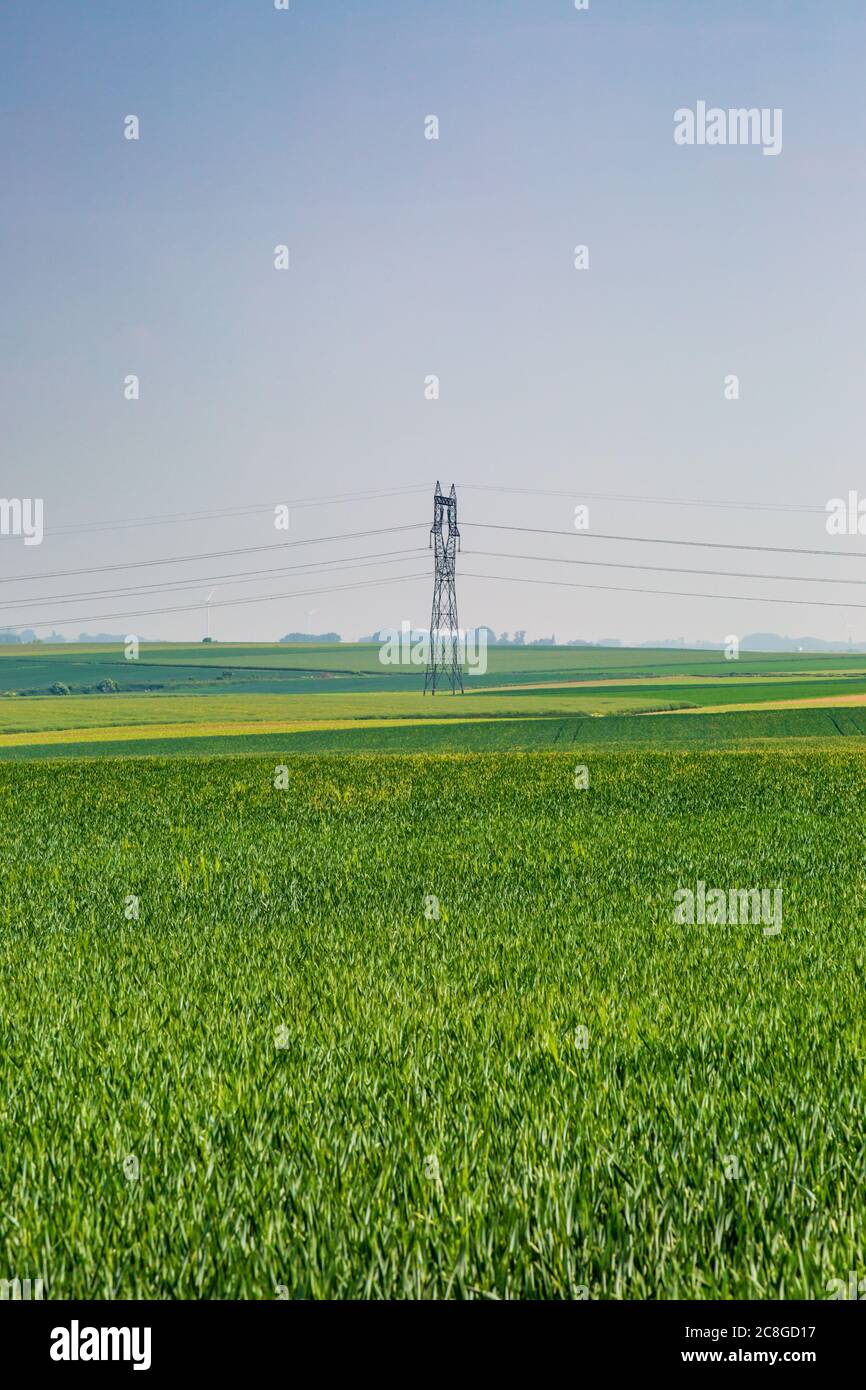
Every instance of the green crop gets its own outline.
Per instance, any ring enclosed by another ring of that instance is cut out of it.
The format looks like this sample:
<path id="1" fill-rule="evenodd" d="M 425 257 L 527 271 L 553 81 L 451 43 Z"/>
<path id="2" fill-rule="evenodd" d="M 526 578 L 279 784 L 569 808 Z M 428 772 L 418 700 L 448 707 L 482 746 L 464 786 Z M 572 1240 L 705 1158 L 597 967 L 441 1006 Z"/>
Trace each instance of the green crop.
<path id="1" fill-rule="evenodd" d="M 48 1297 L 362 1297 L 825 1298 L 829 1281 L 864 1266 L 864 836 L 866 769 L 862 756 L 839 752 L 585 754 L 590 788 L 576 790 L 575 754 L 295 758 L 275 788 L 275 759 L 11 763 L 0 768 L 0 963 L 3 997 L 0 1277 L 44 1277 Z M 674 926 L 674 891 L 696 883 L 783 888 L 784 928 Z"/>

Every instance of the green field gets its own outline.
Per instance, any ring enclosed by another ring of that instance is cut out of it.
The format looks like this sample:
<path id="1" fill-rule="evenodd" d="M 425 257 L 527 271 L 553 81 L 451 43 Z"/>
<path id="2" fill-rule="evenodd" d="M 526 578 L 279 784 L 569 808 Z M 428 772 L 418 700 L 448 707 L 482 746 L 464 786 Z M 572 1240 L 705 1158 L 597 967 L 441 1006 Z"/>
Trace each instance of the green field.
<path id="1" fill-rule="evenodd" d="M 2 1252 L 6 1267 L 46 1279 L 50 1297 L 273 1298 L 281 1285 L 293 1296 L 635 1298 L 825 1298 L 828 1281 L 863 1266 L 866 1165 L 863 1100 L 866 765 L 860 752 L 596 753 L 587 791 L 574 788 L 574 754 L 296 759 L 278 790 L 271 760 L 114 760 L 93 764 L 17 764 L 3 769 L 2 915 L 3 1045 Z M 784 929 L 673 925 L 674 891 L 697 882 L 782 887 Z M 138 920 L 127 920 L 130 894 L 140 899 Z"/>
<path id="2" fill-rule="evenodd" d="M 20 758 L 229 754 L 345 750 L 370 752 L 547 748 L 573 742 L 654 747 L 715 746 L 777 738 L 866 737 L 866 657 L 744 654 L 736 662 L 726 661 L 721 653 L 607 648 L 489 648 L 486 674 L 467 677 L 465 695 L 423 696 L 423 673 L 416 668 L 382 666 L 376 646 L 211 646 L 202 645 L 142 647 L 138 661 L 126 661 L 122 647 L 0 647 L 0 761 Z M 688 710 L 700 726 L 692 731 L 680 716 Z"/>
<path id="3" fill-rule="evenodd" d="M 597 717 L 421 721 L 397 720 L 386 725 L 367 720 L 348 727 L 332 727 L 323 719 L 317 726 L 284 732 L 206 733 L 192 725 L 187 732 L 179 726 L 170 737 L 150 736 L 147 725 L 117 729 L 79 741 L 69 733 L 58 741 L 0 744 L 0 762 L 131 757 L 199 757 L 251 755 L 268 756 L 278 761 L 302 754 L 333 752 L 360 754 L 406 753 L 515 752 L 571 749 L 576 758 L 594 749 L 626 749 L 707 751 L 808 745 L 819 749 L 841 742 L 866 753 L 866 712 L 842 708 L 710 714 L 700 716 L 672 715 L 663 718 Z"/>
<path id="4" fill-rule="evenodd" d="M 3 997 L 0 1277 L 44 1278 L 48 1297 L 110 1298 L 819 1298 L 866 1260 L 865 918 L 866 662 L 862 657 L 747 656 L 610 649 L 491 649 L 489 671 L 461 696 L 422 697 L 417 671 L 381 669 L 376 647 L 183 647 L 144 649 L 137 664 L 106 648 L 0 648 L 0 967 Z M 782 931 L 767 935 L 761 925 L 677 925 L 674 894 L 697 884 L 782 891 Z"/>

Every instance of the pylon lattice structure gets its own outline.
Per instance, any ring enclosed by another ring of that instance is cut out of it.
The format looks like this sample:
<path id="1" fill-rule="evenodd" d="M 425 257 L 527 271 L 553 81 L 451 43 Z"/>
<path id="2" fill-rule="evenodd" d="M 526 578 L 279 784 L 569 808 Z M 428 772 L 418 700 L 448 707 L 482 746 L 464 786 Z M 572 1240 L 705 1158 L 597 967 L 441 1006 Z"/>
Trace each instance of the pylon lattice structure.
<path id="1" fill-rule="evenodd" d="M 434 551 L 435 572 L 431 619 L 429 656 L 425 677 L 424 693 L 435 695 L 437 689 L 449 684 L 452 694 L 464 693 L 461 660 L 461 647 L 456 598 L 456 555 L 461 538 L 457 522 L 457 496 L 453 483 L 449 495 L 444 495 L 437 480 L 434 498 L 434 519 L 430 534 L 430 543 Z M 447 519 L 447 537 L 442 531 Z"/>

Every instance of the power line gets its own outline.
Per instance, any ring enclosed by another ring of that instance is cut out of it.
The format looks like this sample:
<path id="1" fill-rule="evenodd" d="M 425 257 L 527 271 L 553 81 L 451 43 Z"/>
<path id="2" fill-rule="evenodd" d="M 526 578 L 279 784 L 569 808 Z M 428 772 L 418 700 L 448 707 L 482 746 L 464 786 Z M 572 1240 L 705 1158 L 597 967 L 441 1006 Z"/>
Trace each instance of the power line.
<path id="1" fill-rule="evenodd" d="M 143 517 L 73 523 L 47 528 L 45 533 L 58 536 L 226 519 L 259 515 L 273 511 L 276 506 L 286 505 L 295 510 L 313 507 L 421 494 L 428 490 L 425 484 L 354 492 L 235 507 L 190 510 L 185 512 L 154 514 Z M 579 488 L 565 490 L 461 483 L 466 490 L 514 495 L 537 496 L 657 505 L 764 512 L 769 511 L 796 514 L 824 514 L 826 507 L 799 504 L 743 502 L 587 491 Z"/>
<path id="2" fill-rule="evenodd" d="M 461 483 L 463 489 L 475 491 L 552 497 L 585 500 L 593 500 L 692 507 L 699 508 L 819 514 L 826 514 L 826 507 L 792 504 L 760 503 L 746 503 L 718 500 L 691 499 L 599 492 L 588 492 L 582 489 L 561 490 Z"/>
<path id="3" fill-rule="evenodd" d="M 140 518 L 74 523 L 46 528 L 45 534 L 59 535 L 163 525 L 251 516 L 273 511 L 276 507 L 286 505 L 292 510 L 376 499 L 414 495 L 428 490 L 424 484 L 407 487 L 372 490 L 271 503 L 252 504 L 247 506 L 150 515 Z"/>
<path id="4" fill-rule="evenodd" d="M 756 602 L 797 606 L 821 606 L 825 607 L 866 609 L 866 604 L 856 603 L 835 603 L 820 600 L 767 598 L 751 595 L 736 595 L 662 590 L 640 587 L 617 586 L 541 579 L 528 579 L 524 577 L 511 575 L 481 575 L 462 570 L 460 576 L 488 580 L 527 583 L 605 591 L 652 595 L 712 599 L 723 599 L 734 602 Z"/>
<path id="5" fill-rule="evenodd" d="M 464 526 L 473 526 L 479 529 L 490 529 L 565 537 L 570 539 L 591 540 L 607 540 L 620 542 L 686 546 L 690 547 L 806 555 L 850 559 L 866 559 L 866 552 L 771 546 L 651 537 L 646 537 L 589 531 L 584 532 L 555 530 L 551 529 L 488 523 L 464 522 Z"/>
<path id="6" fill-rule="evenodd" d="M 327 567 L 332 571 L 366 567 L 370 564 L 397 563 L 402 561 L 385 557 L 403 556 L 404 560 L 426 552 L 426 546 L 399 551 L 381 552 L 366 556 L 347 557 L 346 563 L 336 564 L 332 561 L 317 561 L 295 566 L 283 566 L 230 574 L 203 576 L 192 582 L 174 581 L 116 589 L 103 589 L 15 600 L 2 604 L 2 611 L 54 602 L 63 603 L 76 602 L 80 599 L 94 597 L 118 598 L 138 594 L 184 592 L 217 583 L 249 583 L 261 578 L 278 578 L 290 572 L 301 571 L 306 572 Z M 356 566 L 351 561 L 361 562 Z"/>
<path id="7" fill-rule="evenodd" d="M 359 539 L 373 536 L 420 529 L 421 523 L 417 523 L 299 540 L 200 553 L 187 554 L 159 559 L 124 562 L 100 566 L 84 567 L 38 574 L 19 574 L 0 577 L 0 583 L 17 582 L 21 580 L 37 581 L 81 574 L 100 573 L 180 563 L 250 554 L 351 539 Z"/>
<path id="8" fill-rule="evenodd" d="M 866 584 L 866 579 L 842 579 L 812 576 L 723 571 L 619 562 L 607 562 L 552 556 L 518 555 L 511 553 L 480 550 L 467 550 L 462 553 L 487 557 L 538 561 L 546 563 L 567 564 L 584 566 L 731 578 L 753 579 L 805 583 L 860 585 Z"/>
<path id="9" fill-rule="evenodd" d="M 219 600 L 209 606 L 216 608 L 291 599 L 308 596 L 340 592 L 348 589 L 354 591 L 360 588 L 408 583 L 418 579 L 429 579 L 428 572 L 381 579 L 360 581 L 351 584 L 298 591 L 280 594 L 259 595 L 235 599 Z M 12 625 L 14 629 L 43 626 L 59 626 L 101 621 L 113 621 L 135 617 L 192 612 L 199 612 L 207 606 L 203 601 L 195 604 L 104 614 L 93 614 L 71 618 L 37 621 Z"/>
<path id="10" fill-rule="evenodd" d="M 318 577 L 312 571 L 334 572 L 384 563 L 398 564 L 418 553 L 419 547 L 348 558 L 341 564 L 326 560 L 197 578 L 193 581 L 171 580 L 116 590 L 102 589 L 30 599 L 17 599 L 5 606 L 15 610 L 54 602 L 65 605 L 81 598 L 180 593 L 211 583 L 242 584 L 299 571 Z M 241 556 L 419 530 L 419 523 L 258 545 L 54 571 L 36 575 L 22 573 L 0 577 L 0 584 L 115 572 Z M 469 522 L 469 527 L 528 534 L 635 544 L 685 546 L 693 548 L 849 559 L 866 559 L 866 552 L 627 535 L 615 533 L 564 531 L 538 527 Z M 532 555 L 518 555 L 481 550 L 465 552 L 492 558 L 737 579 L 830 584 L 864 584 L 865 580 L 744 572 Z M 838 608 L 865 609 L 866 604 L 680 591 L 498 575 L 465 574 L 472 578 L 653 595 Z M 412 580 L 422 577 L 414 574 L 283 594 L 270 594 L 216 601 L 214 607 L 235 606 Z M 586 497 L 608 498 L 612 500 L 755 510 L 816 511 L 820 508 L 694 501 L 668 498 L 629 497 L 620 494 L 582 494 Z M 250 507 L 152 517 L 80 528 L 96 530 L 250 514 L 267 508 Z M 197 611 L 205 605 L 201 603 L 53 620 L 53 626 Z M 293 508 L 421 492 L 420 486 L 304 499 L 292 504 Z M 571 497 L 573 492 L 464 484 L 476 491 Z M 52 625 L 45 619 L 14 627 Z"/>
<path id="11" fill-rule="evenodd" d="M 373 489 L 276 502 L 210 509 L 193 509 L 182 512 L 153 514 L 142 517 L 72 523 L 46 528 L 46 534 L 67 535 L 253 516 L 273 511 L 276 506 L 284 505 L 298 509 L 420 494 L 427 491 L 427 484 L 418 484 L 405 487 Z M 658 505 L 730 510 L 783 512 L 795 514 L 819 514 L 826 512 L 826 507 L 798 504 L 776 503 L 756 503 L 721 500 L 669 497 L 589 491 L 581 489 L 550 489 L 462 483 L 461 487 L 467 490 L 515 495 L 538 496 Z"/>

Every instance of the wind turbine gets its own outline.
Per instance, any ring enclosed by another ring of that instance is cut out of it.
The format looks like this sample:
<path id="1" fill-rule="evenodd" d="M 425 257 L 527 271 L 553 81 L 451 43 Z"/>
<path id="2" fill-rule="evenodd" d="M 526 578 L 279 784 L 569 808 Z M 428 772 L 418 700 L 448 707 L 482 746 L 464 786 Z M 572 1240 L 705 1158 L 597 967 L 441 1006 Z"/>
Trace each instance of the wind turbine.
<path id="1" fill-rule="evenodd" d="M 211 640 L 211 609 L 210 605 L 215 591 L 215 587 L 209 593 L 206 600 L 207 624 L 207 635 L 206 639 L 209 643 Z"/>

